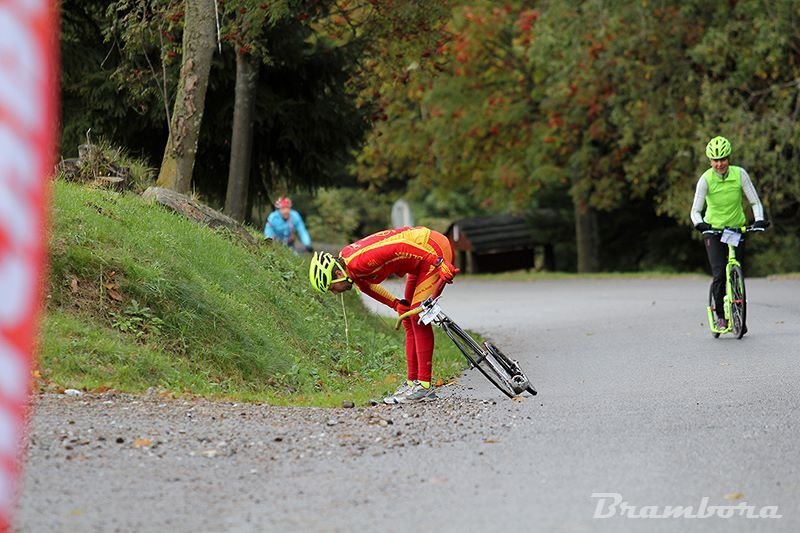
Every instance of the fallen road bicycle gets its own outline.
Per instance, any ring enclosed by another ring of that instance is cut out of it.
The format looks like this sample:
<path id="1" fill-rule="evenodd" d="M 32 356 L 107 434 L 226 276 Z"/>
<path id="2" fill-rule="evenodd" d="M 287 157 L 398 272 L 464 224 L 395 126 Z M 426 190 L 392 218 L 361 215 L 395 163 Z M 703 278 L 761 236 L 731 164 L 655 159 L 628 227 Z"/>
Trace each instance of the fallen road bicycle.
<path id="1" fill-rule="evenodd" d="M 398 319 L 395 327 L 398 329 L 404 319 L 413 319 L 418 314 L 420 323 L 425 324 L 433 324 L 441 328 L 450 338 L 469 362 L 472 368 L 476 368 L 503 393 L 510 398 L 520 395 L 526 391 L 534 396 L 538 393 L 517 361 L 506 356 L 492 342 L 485 342 L 481 345 L 444 313 L 438 303 L 439 297 L 434 299 L 428 298 L 417 307 L 401 315 Z"/>

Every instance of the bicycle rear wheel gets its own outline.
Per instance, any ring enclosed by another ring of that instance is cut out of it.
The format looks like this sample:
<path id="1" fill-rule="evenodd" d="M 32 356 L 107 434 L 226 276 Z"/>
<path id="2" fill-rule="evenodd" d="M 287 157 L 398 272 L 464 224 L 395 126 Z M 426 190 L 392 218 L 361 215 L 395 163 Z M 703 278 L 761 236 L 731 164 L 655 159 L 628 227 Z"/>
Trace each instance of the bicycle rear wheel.
<path id="1" fill-rule="evenodd" d="M 716 310 L 716 306 L 712 288 L 710 286 L 709 291 L 709 302 L 708 306 L 710 307 L 711 311 L 711 317 L 714 321 L 717 316 Z M 720 333 L 712 331 L 711 333 L 714 338 L 719 338 Z M 714 324 L 709 324 L 709 328 L 714 327 Z"/>
<path id="2" fill-rule="evenodd" d="M 508 373 L 493 357 L 489 359 L 489 353 L 485 350 L 468 334 L 452 321 L 448 319 L 441 323 L 441 327 L 452 340 L 467 359 L 473 367 L 477 368 L 481 373 L 503 393 L 510 398 L 514 397 L 516 393 L 511 381 L 511 377 Z"/>
<path id="3" fill-rule="evenodd" d="M 746 298 L 744 278 L 742 270 L 740 266 L 734 266 L 730 272 L 731 296 L 731 309 L 732 331 L 737 339 L 741 339 L 745 332 L 746 328 Z"/>

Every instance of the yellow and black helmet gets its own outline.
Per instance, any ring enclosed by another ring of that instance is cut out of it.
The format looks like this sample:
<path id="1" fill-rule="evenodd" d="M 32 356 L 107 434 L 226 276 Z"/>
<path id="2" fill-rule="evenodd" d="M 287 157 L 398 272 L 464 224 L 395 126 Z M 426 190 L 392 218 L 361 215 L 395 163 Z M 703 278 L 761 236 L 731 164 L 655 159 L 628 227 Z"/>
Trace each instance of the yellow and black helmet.
<path id="1" fill-rule="evenodd" d="M 725 159 L 731 154 L 732 150 L 731 144 L 725 137 L 717 136 L 710 140 L 706 148 L 706 154 L 709 159 Z"/>
<path id="2" fill-rule="evenodd" d="M 344 272 L 344 268 L 330 252 L 315 252 L 311 260 L 309 271 L 309 279 L 311 284 L 314 289 L 320 292 L 326 292 L 329 288 L 331 284 L 346 280 L 353 282 L 346 274 L 342 278 L 333 279 L 333 272 L 337 267 Z"/>

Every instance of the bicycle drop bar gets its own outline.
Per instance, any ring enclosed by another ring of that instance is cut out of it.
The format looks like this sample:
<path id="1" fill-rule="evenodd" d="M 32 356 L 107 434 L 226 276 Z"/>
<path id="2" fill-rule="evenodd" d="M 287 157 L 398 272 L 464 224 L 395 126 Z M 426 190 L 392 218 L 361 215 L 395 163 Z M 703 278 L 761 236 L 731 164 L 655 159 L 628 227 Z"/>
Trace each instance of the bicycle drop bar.
<path id="1" fill-rule="evenodd" d="M 425 310 L 423 306 L 418 306 L 400 315 L 397 320 L 395 326 L 396 331 L 405 319 L 415 316 L 421 313 Z"/>
<path id="2" fill-rule="evenodd" d="M 399 316 L 396 322 L 395 327 L 396 331 L 399 328 L 403 320 L 419 314 L 425 312 L 435 304 L 435 302 L 441 294 L 446 283 L 442 278 L 438 280 L 431 295 L 417 307 L 414 308 Z"/>

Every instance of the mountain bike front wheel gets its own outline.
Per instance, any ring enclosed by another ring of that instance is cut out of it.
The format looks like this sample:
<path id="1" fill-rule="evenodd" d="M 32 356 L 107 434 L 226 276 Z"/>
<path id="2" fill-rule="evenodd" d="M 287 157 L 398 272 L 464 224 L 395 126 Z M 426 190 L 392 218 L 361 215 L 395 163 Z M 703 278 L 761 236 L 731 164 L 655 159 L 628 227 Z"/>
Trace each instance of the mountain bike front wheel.
<path id="1" fill-rule="evenodd" d="M 731 300 L 731 310 L 732 332 L 737 339 L 741 339 L 746 330 L 746 296 L 744 278 L 742 269 L 738 266 L 734 266 L 730 272 Z"/>
<path id="2" fill-rule="evenodd" d="M 441 327 L 456 345 L 472 366 L 476 368 L 492 383 L 510 399 L 517 395 L 512 381 L 512 377 L 495 359 L 489 352 L 485 350 L 468 334 L 456 324 L 448 319 L 441 323 Z"/>

